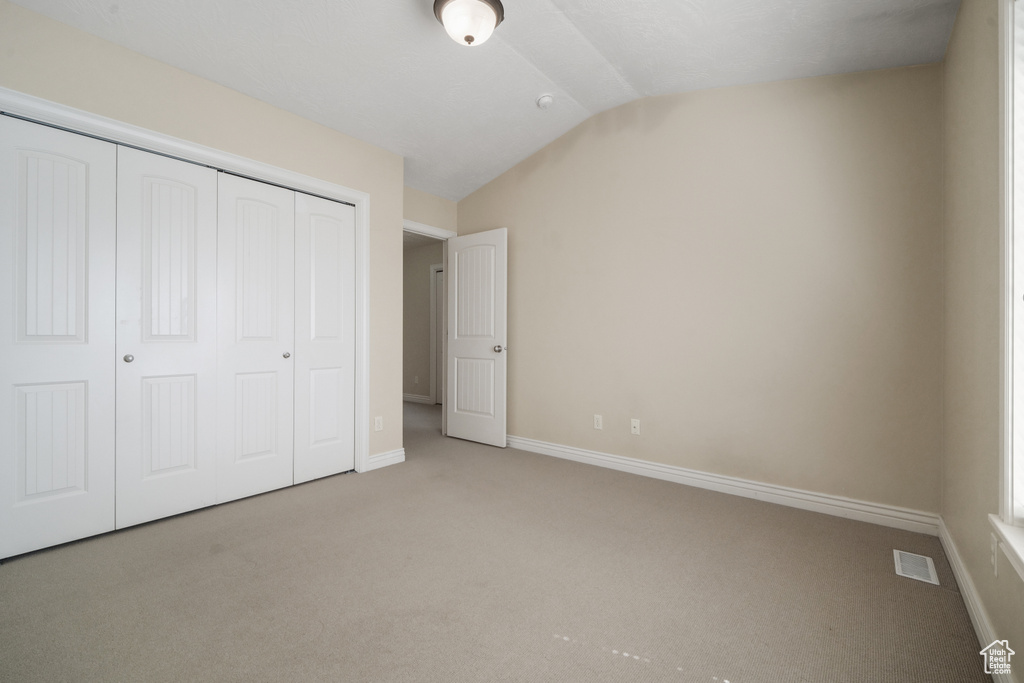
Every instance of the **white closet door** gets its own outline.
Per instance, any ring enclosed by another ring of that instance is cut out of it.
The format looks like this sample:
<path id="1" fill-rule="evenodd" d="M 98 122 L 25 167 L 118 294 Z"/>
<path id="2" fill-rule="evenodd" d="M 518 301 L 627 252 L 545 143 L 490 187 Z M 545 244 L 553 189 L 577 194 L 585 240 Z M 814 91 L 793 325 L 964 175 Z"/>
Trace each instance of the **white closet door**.
<path id="1" fill-rule="evenodd" d="M 114 526 L 114 320 L 116 147 L 112 144 L 0 115 L 0 359 L 0 523 L 0 558 L 111 530 Z"/>
<path id="2" fill-rule="evenodd" d="M 355 209 L 349 205 L 296 193 L 296 258 L 295 441 L 294 482 L 298 483 L 354 469 L 354 399 Z"/>
<path id="3" fill-rule="evenodd" d="M 219 173 L 218 268 L 218 449 L 217 496 L 220 503 L 293 484 L 294 255 L 294 192 L 227 174 Z"/>
<path id="4" fill-rule="evenodd" d="M 217 321 L 216 298 L 217 171 L 208 168 L 120 146 L 118 153 L 117 304 L 117 463 L 116 523 L 121 528 L 216 503 L 216 387 Z"/>

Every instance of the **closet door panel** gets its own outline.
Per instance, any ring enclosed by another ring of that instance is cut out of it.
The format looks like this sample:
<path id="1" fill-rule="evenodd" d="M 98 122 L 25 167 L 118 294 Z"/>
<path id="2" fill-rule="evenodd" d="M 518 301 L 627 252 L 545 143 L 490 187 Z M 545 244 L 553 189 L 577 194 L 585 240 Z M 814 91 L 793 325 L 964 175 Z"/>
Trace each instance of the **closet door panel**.
<path id="1" fill-rule="evenodd" d="M 223 173 L 219 174 L 218 272 L 218 366 L 219 384 L 218 437 L 218 501 L 222 502 L 286 486 L 293 483 L 294 280 L 294 192 Z"/>
<path id="2" fill-rule="evenodd" d="M 296 192 L 296 295 L 295 414 L 295 484 L 354 469 L 354 393 L 355 207 Z"/>
<path id="3" fill-rule="evenodd" d="M 120 146 L 118 155 L 117 390 L 117 528 L 121 528 L 216 503 L 217 320 L 216 299 L 217 172 L 212 169 Z"/>
<path id="4" fill-rule="evenodd" d="M 0 115 L 0 358 L 0 534 L 0 558 L 108 531 L 114 528 L 114 293 L 116 149 L 115 145 Z"/>

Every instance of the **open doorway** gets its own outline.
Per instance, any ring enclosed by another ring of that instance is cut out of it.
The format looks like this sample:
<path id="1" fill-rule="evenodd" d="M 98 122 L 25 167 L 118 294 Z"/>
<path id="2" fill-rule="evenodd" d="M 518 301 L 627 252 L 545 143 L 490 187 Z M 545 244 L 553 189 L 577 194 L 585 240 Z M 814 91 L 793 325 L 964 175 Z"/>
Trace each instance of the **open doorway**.
<path id="1" fill-rule="evenodd" d="M 406 406 L 407 422 L 444 433 L 445 364 L 446 323 L 445 254 L 445 241 L 456 233 L 405 220 L 403 244 L 403 397 Z"/>
<path id="2" fill-rule="evenodd" d="M 404 256 L 404 314 L 405 318 L 403 370 L 405 413 L 414 405 L 429 405 L 432 410 L 438 409 L 440 434 L 505 448 L 507 444 L 507 279 L 508 229 L 503 227 L 461 236 L 451 233 L 438 245 L 440 230 L 423 226 L 426 230 L 411 230 L 407 220 Z"/>

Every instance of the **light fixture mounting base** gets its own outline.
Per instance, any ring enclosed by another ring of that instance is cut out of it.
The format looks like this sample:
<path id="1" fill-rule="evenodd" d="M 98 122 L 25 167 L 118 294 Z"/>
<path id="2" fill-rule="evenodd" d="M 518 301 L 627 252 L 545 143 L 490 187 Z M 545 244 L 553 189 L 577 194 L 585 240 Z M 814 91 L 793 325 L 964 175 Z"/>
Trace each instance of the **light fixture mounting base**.
<path id="1" fill-rule="evenodd" d="M 494 11 L 496 18 L 495 27 L 501 24 L 504 18 L 504 11 L 503 6 L 500 0 L 476 0 L 488 6 Z M 434 0 L 433 10 L 436 18 L 443 25 L 442 15 L 443 9 L 453 0 Z"/>

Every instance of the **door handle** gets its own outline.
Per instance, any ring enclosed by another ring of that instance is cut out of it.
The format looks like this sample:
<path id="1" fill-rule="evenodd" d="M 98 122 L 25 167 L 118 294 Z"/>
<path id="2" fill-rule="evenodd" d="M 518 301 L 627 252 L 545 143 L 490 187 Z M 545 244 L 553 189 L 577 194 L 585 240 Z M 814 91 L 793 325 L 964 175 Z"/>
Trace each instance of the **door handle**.
<path id="1" fill-rule="evenodd" d="M 503 347 L 500 345 L 495 345 L 492 349 L 497 353 L 501 353 L 507 347 Z"/>
<path id="2" fill-rule="evenodd" d="M 287 359 L 290 358 L 291 354 L 288 352 L 284 352 L 283 354 L 283 358 Z"/>
<path id="3" fill-rule="evenodd" d="M 129 363 L 133 362 L 134 360 L 134 356 L 130 354 L 126 354 L 123 358 L 124 362 Z"/>

